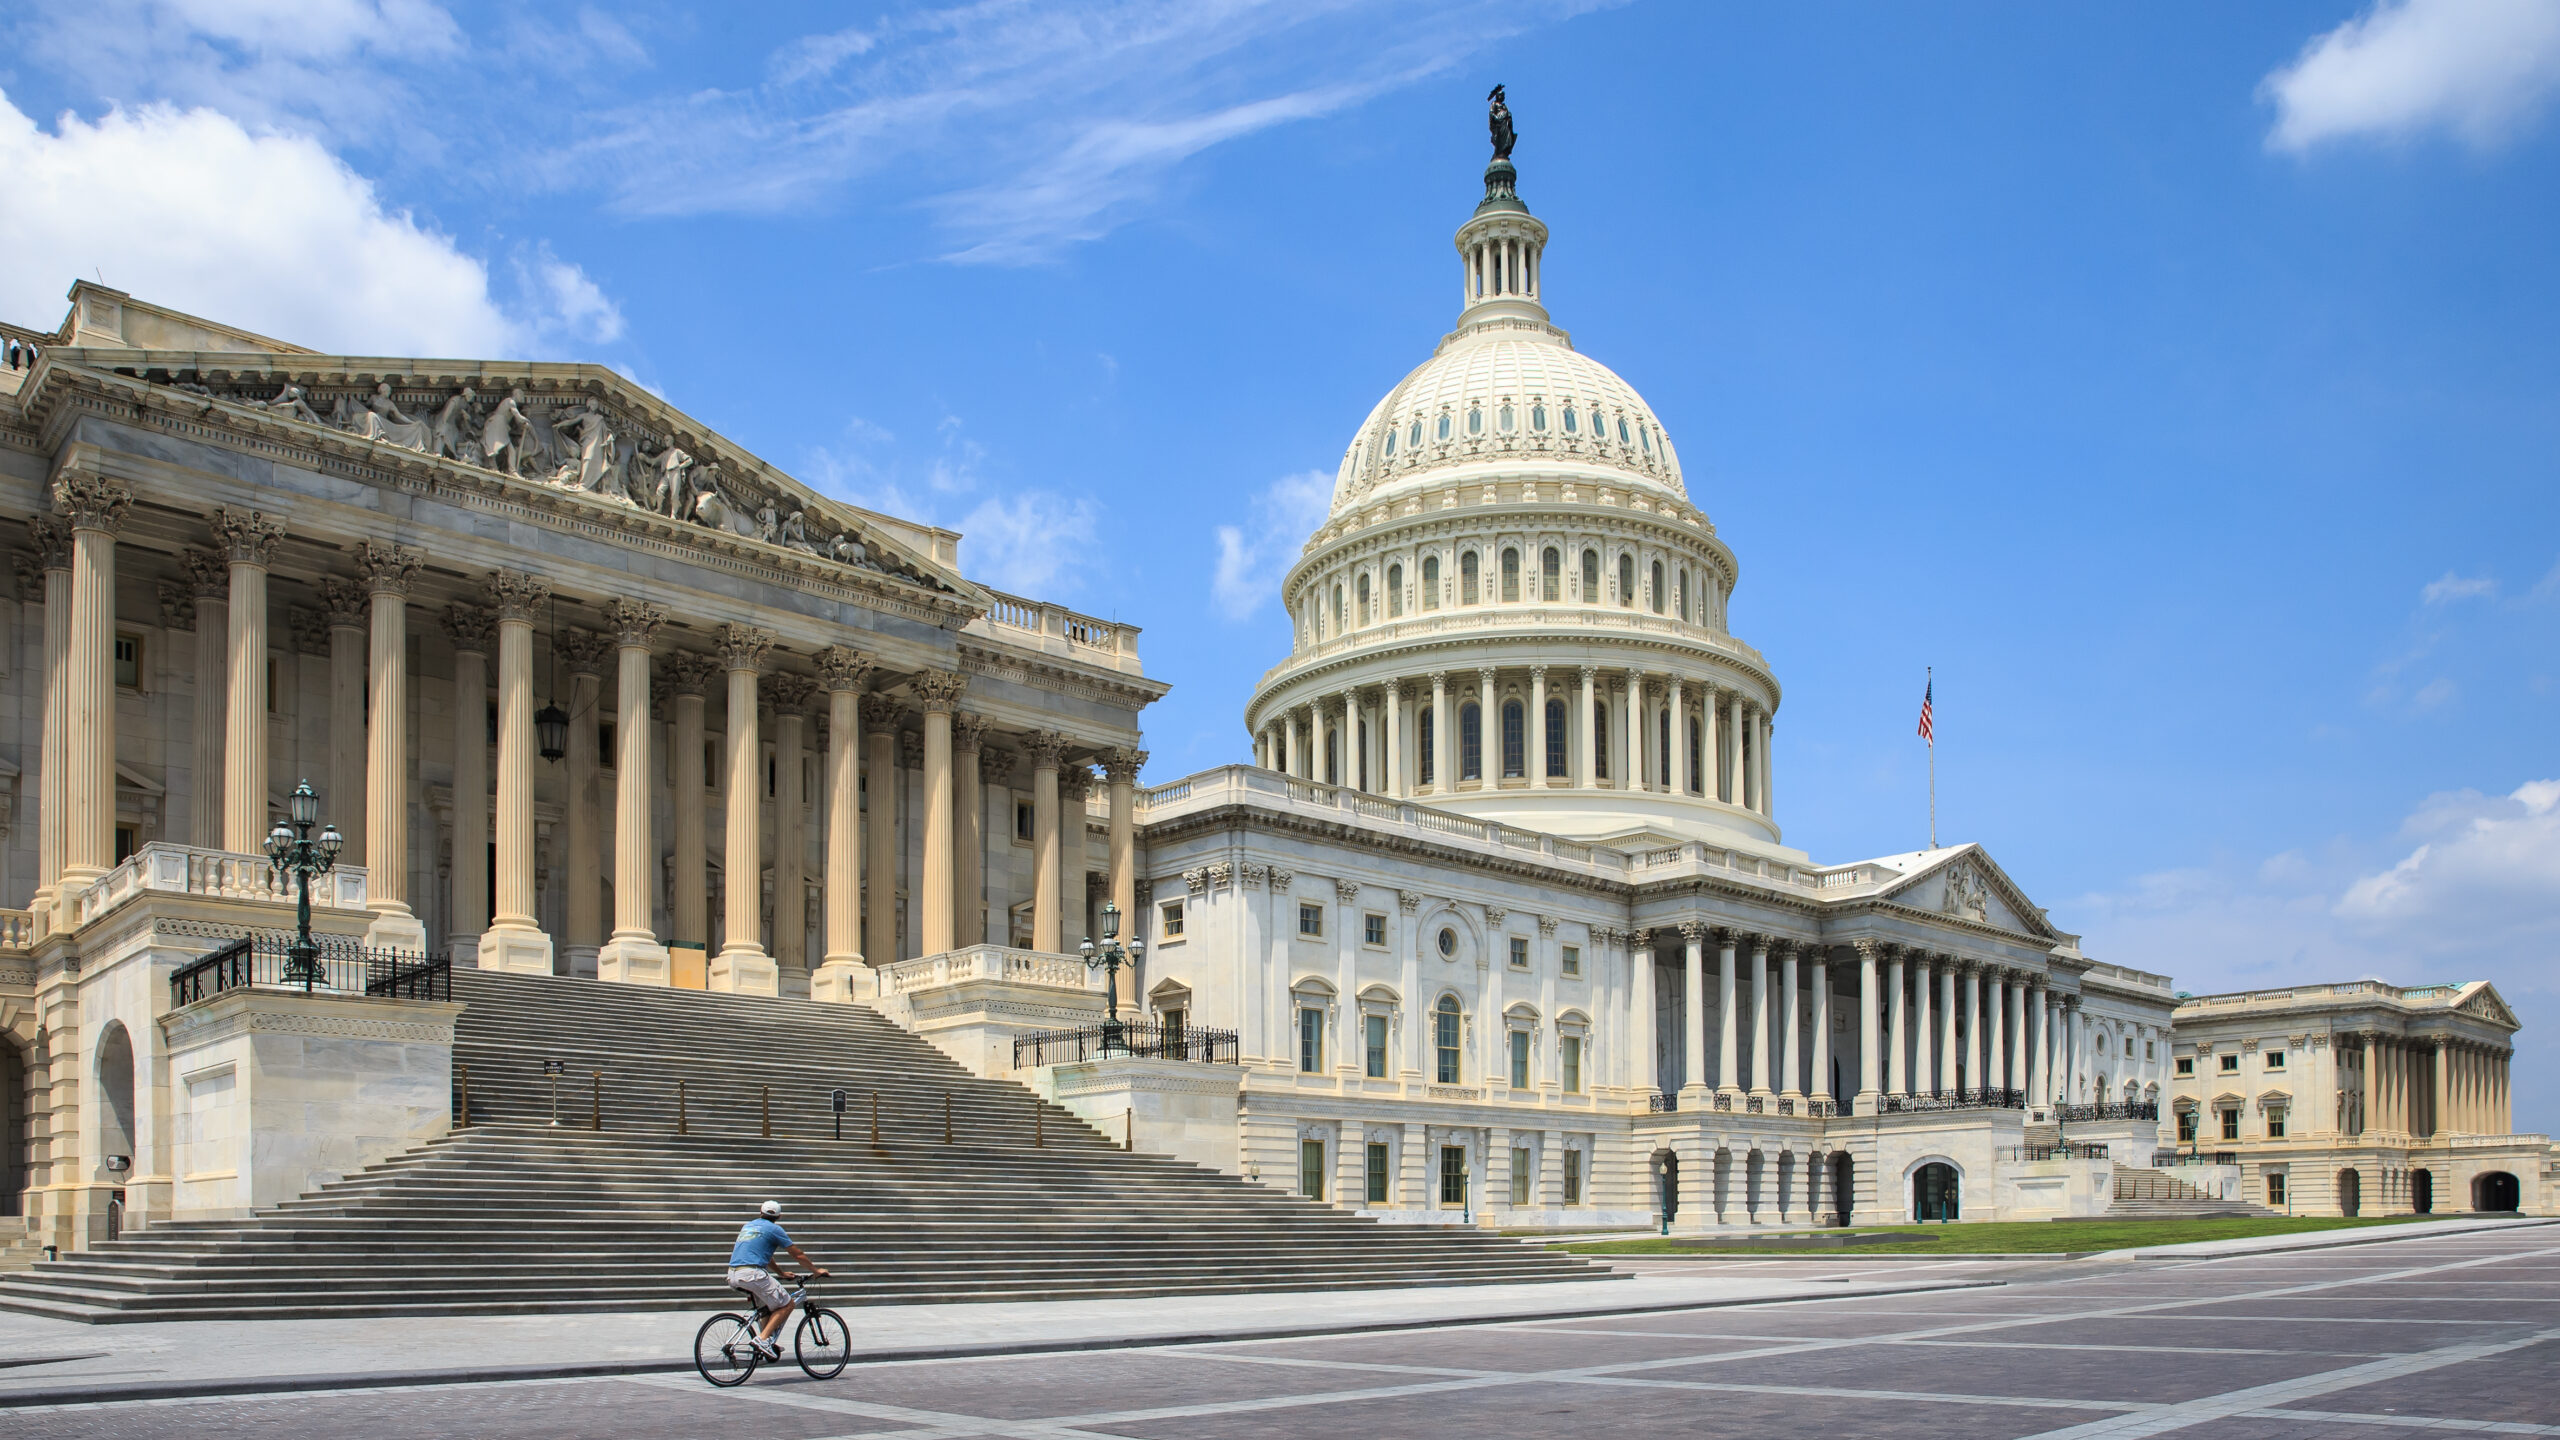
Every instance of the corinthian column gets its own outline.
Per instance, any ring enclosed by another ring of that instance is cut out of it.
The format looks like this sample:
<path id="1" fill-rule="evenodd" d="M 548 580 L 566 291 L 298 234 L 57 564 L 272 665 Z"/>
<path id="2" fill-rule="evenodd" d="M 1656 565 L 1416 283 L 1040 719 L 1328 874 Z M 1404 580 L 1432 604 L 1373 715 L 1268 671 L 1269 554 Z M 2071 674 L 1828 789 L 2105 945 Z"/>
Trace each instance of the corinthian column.
<path id="1" fill-rule="evenodd" d="M 328 575 L 314 583 L 321 617 L 326 627 L 326 651 L 329 660 L 327 788 L 319 795 L 323 813 L 341 827 L 344 843 L 339 862 L 352 866 L 369 863 L 366 783 L 369 760 L 366 709 L 367 674 L 366 647 L 371 620 L 369 598 L 363 583 Z"/>
<path id="2" fill-rule="evenodd" d="M 355 557 L 368 599 L 370 642 L 370 713 L 367 736 L 365 816 L 370 920 L 365 941 L 369 947 L 423 953 L 426 932 L 407 904 L 409 803 L 406 596 L 413 577 L 424 561 L 418 552 L 368 541 L 357 545 Z"/>
<path id="3" fill-rule="evenodd" d="M 981 765 L 983 738 L 989 722 L 982 716 L 958 714 L 953 719 L 953 742 L 955 944 L 966 947 L 986 941 L 986 913 L 984 876 L 986 849 L 985 804 Z"/>
<path id="4" fill-rule="evenodd" d="M 1750 999 L 1751 1011 L 1751 1061 L 1749 1069 L 1749 1092 L 1764 1101 L 1772 1096 L 1770 1052 L 1771 1035 L 1769 1005 L 1768 936 L 1755 936 L 1750 949 L 1752 970 Z"/>
<path id="5" fill-rule="evenodd" d="M 229 634 L 229 578 L 227 560 L 220 551 L 193 548 L 183 554 L 196 607 L 192 773 L 193 795 L 191 842 L 203 849 L 223 848 L 223 769 Z M 45 570 L 49 589 L 52 569 Z"/>
<path id="6" fill-rule="evenodd" d="M 1853 1102 L 1854 1114 L 1873 1115 L 1880 1112 L 1882 1099 L 1881 1044 L 1878 1009 L 1880 1002 L 1878 964 L 1880 946 L 1876 942 L 1863 940 L 1853 942 L 1859 957 L 1859 991 L 1860 1089 Z"/>
<path id="7" fill-rule="evenodd" d="M 1034 877 L 1033 892 L 1033 950 L 1055 953 L 1061 949 L 1060 881 L 1061 853 L 1058 769 L 1068 744 L 1065 735 L 1043 731 L 1028 736 L 1023 746 L 1032 759 Z"/>
<path id="8" fill-rule="evenodd" d="M 867 750 L 863 766 L 867 775 L 868 813 L 865 853 L 864 893 L 866 898 L 864 956 L 875 970 L 899 960 L 897 896 L 899 860 L 896 825 L 902 779 L 897 762 L 897 724 L 902 709 L 899 701 L 885 694 L 867 693 L 859 699 L 860 720 Z"/>
<path id="9" fill-rule="evenodd" d="M 475 965 L 477 946 L 490 918 L 489 795 L 489 750 L 486 715 L 489 689 L 488 658 L 496 643 L 497 612 L 482 607 L 455 605 L 444 611 L 443 624 L 455 650 L 451 705 L 453 730 L 450 895 L 446 937 L 454 964 Z"/>
<path id="10" fill-rule="evenodd" d="M 1781 952 L 1781 998 L 1783 1021 L 1782 1079 L 1779 1088 L 1784 1097 L 1799 1100 L 1803 1097 L 1801 1037 L 1803 1029 L 1799 997 L 1797 946 L 1790 941 Z"/>
<path id="11" fill-rule="evenodd" d="M 284 533 L 281 525 L 256 512 L 218 508 L 208 520 L 230 563 L 228 717 L 225 729 L 224 814 L 223 848 L 233 852 L 262 853 L 268 824 L 267 566 Z"/>
<path id="12" fill-rule="evenodd" d="M 1404 732 L 1403 705 L 1407 682 L 1392 679 L 1382 686 L 1385 721 L 1385 743 L 1383 749 L 1384 773 L 1387 796 L 1400 800 L 1409 796 L 1404 756 Z"/>
<path id="13" fill-rule="evenodd" d="M 123 481 L 84 472 L 66 470 L 54 481 L 53 509 L 70 527 L 73 539 L 70 620 L 66 666 L 67 723 L 66 809 L 68 817 L 59 890 L 67 930 L 71 902 L 114 865 L 115 769 L 114 627 L 115 623 L 115 539 L 133 502 Z"/>
<path id="14" fill-rule="evenodd" d="M 807 971 L 806 795 L 804 758 L 809 701 L 816 689 L 813 679 L 784 671 L 767 677 L 765 689 L 776 723 L 773 915 L 773 956 L 779 969 L 800 972 Z"/>
<path id="15" fill-rule="evenodd" d="M 657 870 L 650 795 L 655 777 L 650 707 L 651 649 L 664 613 L 649 604 L 615 598 L 603 606 L 604 619 L 615 640 L 617 665 L 616 788 L 614 856 L 614 916 L 611 937 L 598 949 L 598 978 L 624 983 L 666 986 L 670 978 L 668 949 L 657 940 L 653 917 Z"/>
<path id="16" fill-rule="evenodd" d="M 825 953 L 810 982 L 813 999 L 845 1003 L 868 998 L 877 992 L 869 966 L 863 963 L 860 921 L 863 855 L 859 769 L 860 701 L 872 667 L 869 658 L 846 647 L 829 647 L 815 657 L 820 680 L 826 689 L 829 721 L 826 776 L 823 925 Z"/>
<path id="17" fill-rule="evenodd" d="M 761 858 L 762 763 L 757 714 L 758 674 L 777 638 L 768 632 L 736 624 L 723 624 L 714 637 L 727 678 L 726 757 L 727 820 L 723 860 L 725 883 L 724 944 L 710 965 L 709 988 L 714 991 L 772 996 L 778 993 L 778 971 L 761 942 L 762 863 Z"/>
<path id="18" fill-rule="evenodd" d="M 1447 676 L 1445 672 L 1436 672 L 1431 676 L 1432 698 L 1431 788 L 1435 798 L 1444 797 L 1455 791 L 1457 783 L 1453 766 L 1455 722 L 1448 700 Z"/>
<path id="19" fill-rule="evenodd" d="M 667 663 L 673 720 L 673 794 L 671 798 L 673 873 L 668 901 L 672 946 L 706 951 L 708 934 L 707 796 L 709 787 L 705 750 L 705 709 L 708 690 L 720 671 L 717 659 L 697 653 L 678 652 Z"/>
<path id="20" fill-rule="evenodd" d="M 954 925 L 952 715 L 966 680 L 955 673 L 927 670 L 912 676 L 910 684 L 923 710 L 922 896 L 918 904 L 920 955 L 942 954 L 953 948 Z"/>
<path id="21" fill-rule="evenodd" d="M 1124 917 L 1124 938 L 1145 938 L 1136 907 L 1134 804 L 1134 780 L 1147 758 L 1147 752 L 1125 747 L 1103 751 L 1100 762 L 1109 786 L 1109 829 L 1110 895 Z M 1119 1005 L 1133 1008 L 1137 1002 L 1139 979 L 1134 967 L 1126 967 L 1118 973 Z"/>
<path id="22" fill-rule="evenodd" d="M 70 727 L 68 720 L 68 656 L 72 599 L 73 540 L 70 526 L 57 516 L 41 513 L 28 522 L 43 571 L 45 621 L 41 747 L 38 799 L 39 858 L 35 896 L 31 907 L 41 925 L 53 927 L 68 821 L 66 804 Z"/>
<path id="23" fill-rule="evenodd" d="M 491 571 L 486 585 L 498 614 L 499 724 L 496 809 L 496 911 L 477 948 L 478 967 L 525 974 L 554 974 L 554 942 L 536 920 L 536 853 L 535 848 L 533 626 L 549 597 L 547 582 L 519 572 Z"/>
<path id="24" fill-rule="evenodd" d="M 1719 932 L 1718 1010 L 1720 1023 L 1717 1091 L 1729 1098 L 1742 1094 L 1740 1058 L 1740 1030 L 1738 988 L 1738 935 L 1730 929 Z M 1703 1005 L 1703 982 L 1698 987 Z"/>
<path id="25" fill-rule="evenodd" d="M 598 974 L 598 957 L 604 939 L 602 809 L 599 744 L 601 679 L 614 644 L 610 636 L 575 628 L 560 632 L 554 639 L 555 654 L 571 673 L 565 760 L 567 765 L 567 873 L 563 919 L 566 974 L 592 978 Z"/>

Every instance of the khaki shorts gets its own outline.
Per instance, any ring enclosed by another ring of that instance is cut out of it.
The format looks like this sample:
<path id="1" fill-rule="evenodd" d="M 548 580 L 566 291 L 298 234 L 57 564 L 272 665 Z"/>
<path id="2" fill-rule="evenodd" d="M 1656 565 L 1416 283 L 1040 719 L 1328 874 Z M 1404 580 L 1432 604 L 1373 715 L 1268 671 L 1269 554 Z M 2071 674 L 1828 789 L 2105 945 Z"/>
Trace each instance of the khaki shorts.
<path id="1" fill-rule="evenodd" d="M 770 1271 L 763 1267 L 731 1267 L 727 1272 L 726 1283 L 731 1287 L 745 1292 L 769 1310 L 779 1310 L 792 1303 L 786 1290 Z"/>

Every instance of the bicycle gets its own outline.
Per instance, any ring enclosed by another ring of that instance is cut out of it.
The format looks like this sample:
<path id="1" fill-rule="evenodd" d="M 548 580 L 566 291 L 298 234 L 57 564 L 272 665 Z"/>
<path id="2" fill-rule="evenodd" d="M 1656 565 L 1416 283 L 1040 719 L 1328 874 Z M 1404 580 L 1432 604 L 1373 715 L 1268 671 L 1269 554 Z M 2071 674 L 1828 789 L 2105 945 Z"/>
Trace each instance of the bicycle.
<path id="1" fill-rule="evenodd" d="M 733 1312 L 720 1312 L 707 1319 L 697 1332 L 694 1352 L 698 1371 L 707 1382 L 723 1389 L 745 1383 L 765 1360 L 755 1341 L 772 1310 L 758 1301 L 752 1318 Z M 807 1298 L 816 1276 L 778 1276 L 802 1315 L 793 1331 L 793 1353 L 801 1369 L 812 1379 L 825 1380 L 838 1376 L 850 1360 L 850 1329 L 840 1315 Z"/>

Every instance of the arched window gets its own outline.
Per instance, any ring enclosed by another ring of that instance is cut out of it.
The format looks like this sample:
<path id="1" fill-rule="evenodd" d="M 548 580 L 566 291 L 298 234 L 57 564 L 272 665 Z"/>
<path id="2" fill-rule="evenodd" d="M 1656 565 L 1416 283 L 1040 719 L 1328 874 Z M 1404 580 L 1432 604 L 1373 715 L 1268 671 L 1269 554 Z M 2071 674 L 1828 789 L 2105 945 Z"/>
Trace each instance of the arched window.
<path id="1" fill-rule="evenodd" d="M 1497 414 L 1497 427 L 1500 432 L 1506 434 L 1511 433 L 1515 424 L 1514 410 L 1510 404 L 1506 403 L 1499 407 Z"/>
<path id="2" fill-rule="evenodd" d="M 1324 755 L 1323 778 L 1326 784 L 1339 784 L 1341 780 L 1340 771 L 1340 731 L 1338 727 L 1327 729 L 1324 739 Z"/>
<path id="3" fill-rule="evenodd" d="M 1434 741 L 1435 716 L 1431 707 L 1425 706 L 1418 709 L 1416 729 L 1419 783 L 1429 785 L 1435 781 L 1434 760 L 1436 749 Z"/>
<path id="4" fill-rule="evenodd" d="M 1357 577 L 1355 583 L 1356 614 L 1358 623 L 1365 626 L 1371 622 L 1373 617 L 1371 607 L 1371 588 L 1369 576 L 1364 572 Z"/>
<path id="5" fill-rule="evenodd" d="M 1672 736 L 1671 713 L 1667 707 L 1657 713 L 1656 735 L 1657 766 L 1655 771 L 1657 780 L 1667 781 L 1670 775 L 1672 752 Z"/>
<path id="6" fill-rule="evenodd" d="M 1591 779 L 1604 782 L 1610 778 L 1609 742 L 1610 728 L 1607 722 L 1608 713 L 1606 703 L 1594 698 L 1590 720 L 1594 759 L 1594 773 Z"/>
<path id="7" fill-rule="evenodd" d="M 1344 590 L 1340 583 L 1332 585 L 1333 620 L 1336 633 L 1340 632 L 1345 626 L 1346 619 Z"/>
<path id="8" fill-rule="evenodd" d="M 1477 435 L 1482 433 L 1483 427 L 1483 417 L 1481 409 L 1471 405 L 1467 418 L 1467 430 L 1470 435 Z"/>
<path id="9" fill-rule="evenodd" d="M 1549 603 L 1558 602 L 1560 595 L 1560 551 L 1552 546 L 1544 550 L 1542 557 L 1542 601 Z"/>
<path id="10" fill-rule="evenodd" d="M 1651 563 L 1649 601 L 1650 607 L 1654 613 L 1664 613 L 1666 606 L 1665 568 L 1661 561 L 1657 560 Z"/>
<path id="11" fill-rule="evenodd" d="M 1440 572 L 1440 563 L 1437 556 L 1429 556 L 1422 561 L 1422 581 L 1420 593 L 1420 609 L 1431 610 L 1439 608 Z"/>
<path id="12" fill-rule="evenodd" d="M 1468 550 L 1461 553 L 1460 562 L 1459 602 L 1463 605 L 1474 605 L 1478 599 L 1479 573 L 1479 557 L 1476 551 Z"/>
<path id="13" fill-rule="evenodd" d="M 1449 440 L 1451 433 L 1451 416 L 1444 411 L 1437 419 L 1437 438 L 1443 441 Z"/>
<path id="14" fill-rule="evenodd" d="M 1632 554 L 1622 553 L 1619 558 L 1618 569 L 1619 602 L 1624 607 L 1633 607 L 1636 603 L 1636 577 L 1635 562 Z"/>
<path id="15" fill-rule="evenodd" d="M 1596 549 L 1586 549 L 1583 553 L 1581 565 L 1581 591 L 1580 600 L 1585 604 L 1598 604 L 1601 581 L 1600 557 Z"/>
<path id="16" fill-rule="evenodd" d="M 1543 403 L 1532 405 L 1530 413 L 1531 427 L 1534 431 L 1543 433 L 1548 427 L 1548 413 Z"/>
<path id="17" fill-rule="evenodd" d="M 1384 447 L 1384 455 L 1391 458 L 1395 454 L 1398 438 L 1395 427 L 1390 426 L 1386 432 Z"/>
<path id="18" fill-rule="evenodd" d="M 1417 448 L 1423 443 L 1423 422 L 1418 418 L 1411 423 L 1408 441 L 1408 447 Z"/>
<path id="19" fill-rule="evenodd" d="M 1653 450 L 1650 437 L 1651 431 L 1650 426 L 1638 426 L 1638 432 L 1642 447 L 1646 454 L 1650 455 Z"/>
<path id="20" fill-rule="evenodd" d="M 1467 702 L 1462 705 L 1459 717 L 1460 733 L 1460 780 L 1481 780 L 1483 776 L 1482 753 L 1482 725 L 1481 706 L 1474 702 Z"/>
<path id="21" fill-rule="evenodd" d="M 1454 1085 L 1462 1082 L 1461 1018 L 1458 1001 L 1454 996 L 1443 996 L 1434 1010 L 1434 1040 L 1436 1055 L 1436 1083 Z"/>
<path id="22" fill-rule="evenodd" d="M 1403 610 L 1403 573 L 1400 564 L 1391 564 L 1387 570 L 1386 591 L 1386 611 L 1389 618 L 1401 617 Z"/>
<path id="23" fill-rule="evenodd" d="M 1627 420 L 1623 414 L 1617 417 L 1616 425 L 1619 442 L 1622 444 L 1629 443 L 1631 437 Z"/>
<path id="24" fill-rule="evenodd" d="M 1573 406 L 1568 405 L 1563 409 L 1562 416 L 1563 429 L 1568 434 L 1578 434 L 1578 423 L 1577 412 Z"/>
<path id="25" fill-rule="evenodd" d="M 1502 774 L 1505 779 L 1526 777 L 1526 727 L 1524 707 L 1518 700 L 1504 702 L 1501 712 L 1502 732 Z"/>
<path id="26" fill-rule="evenodd" d="M 1501 598 L 1504 603 L 1518 603 L 1521 597 L 1520 588 L 1520 555 L 1516 548 L 1506 547 L 1502 553 L 1501 564 L 1502 571 Z"/>
<path id="27" fill-rule="evenodd" d="M 1544 774 L 1550 777 L 1563 777 L 1569 774 L 1567 758 L 1568 738 L 1567 734 L 1568 708 L 1562 699 L 1549 699 L 1546 704 L 1546 737 L 1544 763 Z"/>
<path id="28" fill-rule="evenodd" d="M 1691 620 L 1689 597 L 1688 575 L 1684 566 L 1677 573 L 1675 590 L 1678 618 L 1684 622 Z"/>
<path id="29" fill-rule="evenodd" d="M 1685 716 L 1684 720 L 1686 727 L 1686 745 L 1688 760 L 1687 772 L 1690 778 L 1689 790 L 1693 793 L 1702 791 L 1701 778 L 1702 774 L 1701 727 L 1696 716 Z"/>

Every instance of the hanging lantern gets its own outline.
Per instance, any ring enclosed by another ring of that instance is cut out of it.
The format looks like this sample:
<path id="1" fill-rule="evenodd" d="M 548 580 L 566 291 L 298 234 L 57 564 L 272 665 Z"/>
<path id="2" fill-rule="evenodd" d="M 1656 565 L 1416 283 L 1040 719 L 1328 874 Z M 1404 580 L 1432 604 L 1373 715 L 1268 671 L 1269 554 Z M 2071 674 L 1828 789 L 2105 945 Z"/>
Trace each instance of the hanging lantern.
<path id="1" fill-rule="evenodd" d="M 555 703 L 545 705 L 534 717 L 540 755 L 547 761 L 557 761 L 565 757 L 569 716 Z"/>

